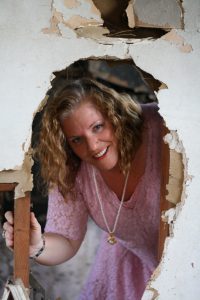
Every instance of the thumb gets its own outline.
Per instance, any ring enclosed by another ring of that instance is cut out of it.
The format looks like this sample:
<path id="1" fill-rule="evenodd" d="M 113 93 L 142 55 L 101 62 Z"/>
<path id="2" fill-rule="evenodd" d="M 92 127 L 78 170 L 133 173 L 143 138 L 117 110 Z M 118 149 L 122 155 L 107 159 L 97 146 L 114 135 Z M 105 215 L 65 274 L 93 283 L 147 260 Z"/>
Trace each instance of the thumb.
<path id="1" fill-rule="evenodd" d="M 37 246 L 40 241 L 41 243 L 41 233 L 42 235 L 41 227 L 35 216 L 36 215 L 32 212 L 31 211 L 30 220 L 30 228 L 31 232 L 29 233 L 31 233 L 30 238 L 30 244 L 33 248 L 36 244 Z"/>
<path id="2" fill-rule="evenodd" d="M 37 231 L 41 230 L 41 227 L 37 219 L 36 218 L 34 213 L 32 212 L 31 211 L 30 218 L 30 224 L 31 230 L 36 231 Z"/>

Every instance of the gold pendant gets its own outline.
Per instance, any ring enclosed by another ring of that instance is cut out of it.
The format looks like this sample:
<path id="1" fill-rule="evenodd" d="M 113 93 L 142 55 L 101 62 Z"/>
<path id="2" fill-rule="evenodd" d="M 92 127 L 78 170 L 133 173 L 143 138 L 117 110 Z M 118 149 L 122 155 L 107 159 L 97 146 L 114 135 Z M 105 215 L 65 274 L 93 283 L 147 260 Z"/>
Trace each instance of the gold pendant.
<path id="1" fill-rule="evenodd" d="M 117 241 L 115 237 L 112 233 L 109 233 L 109 235 L 107 241 L 110 245 L 115 245 L 113 244 L 117 243 Z"/>

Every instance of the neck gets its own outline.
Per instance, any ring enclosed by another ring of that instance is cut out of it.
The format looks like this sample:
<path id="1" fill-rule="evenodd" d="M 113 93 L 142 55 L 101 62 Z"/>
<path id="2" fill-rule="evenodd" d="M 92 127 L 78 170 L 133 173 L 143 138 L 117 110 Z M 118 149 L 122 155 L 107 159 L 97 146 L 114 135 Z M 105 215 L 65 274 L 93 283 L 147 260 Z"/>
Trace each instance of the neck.
<path id="1" fill-rule="evenodd" d="M 103 177 L 118 176 L 122 176 L 123 174 L 123 173 L 120 168 L 118 163 L 115 167 L 109 170 L 99 170 L 102 176 Z"/>

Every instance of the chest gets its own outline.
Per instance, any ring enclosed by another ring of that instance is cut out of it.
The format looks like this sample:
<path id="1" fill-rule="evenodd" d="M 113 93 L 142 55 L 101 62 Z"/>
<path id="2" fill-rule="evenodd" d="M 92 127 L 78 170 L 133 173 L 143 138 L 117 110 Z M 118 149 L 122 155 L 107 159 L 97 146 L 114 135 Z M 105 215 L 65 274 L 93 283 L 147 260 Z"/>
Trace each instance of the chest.
<path id="1" fill-rule="evenodd" d="M 145 147 L 145 144 L 142 144 L 140 148 L 138 150 L 132 162 L 131 167 L 128 178 L 126 188 L 125 185 L 125 176 L 120 172 L 114 172 L 102 174 L 103 179 L 106 184 L 108 187 L 110 189 L 116 194 L 119 200 L 121 200 L 124 189 L 125 189 L 125 192 L 124 201 L 128 201 L 133 193 L 134 193 L 137 186 L 145 172 L 146 162 L 147 151 Z"/>

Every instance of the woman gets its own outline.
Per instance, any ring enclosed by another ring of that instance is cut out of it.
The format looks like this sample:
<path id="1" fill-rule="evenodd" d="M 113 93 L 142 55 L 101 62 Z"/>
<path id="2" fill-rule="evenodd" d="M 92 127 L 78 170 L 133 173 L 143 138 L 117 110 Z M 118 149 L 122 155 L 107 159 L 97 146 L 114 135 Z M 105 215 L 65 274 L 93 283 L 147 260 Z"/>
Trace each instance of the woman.
<path id="1" fill-rule="evenodd" d="M 45 234 L 41 236 L 41 228 L 33 213 L 31 213 L 31 226 L 30 257 L 34 257 L 38 263 L 46 265 L 53 265 L 61 263 L 73 257 L 78 250 L 86 232 L 88 215 L 92 218 L 98 226 L 104 230 L 97 256 L 87 283 L 81 294 L 79 299 L 116 300 L 140 300 L 146 285 L 157 264 L 157 248 L 160 213 L 159 203 L 160 201 L 162 120 L 158 113 L 156 104 L 140 105 L 127 95 L 118 93 L 91 79 L 84 78 L 79 80 L 68 81 L 64 88 L 47 103 L 44 112 L 39 144 L 36 150 L 39 158 L 42 163 L 42 176 L 49 188 L 49 198 L 47 219 Z M 4 226 L 7 247 L 13 247 L 13 215 L 8 211 L 6 215 L 7 221 Z"/>

